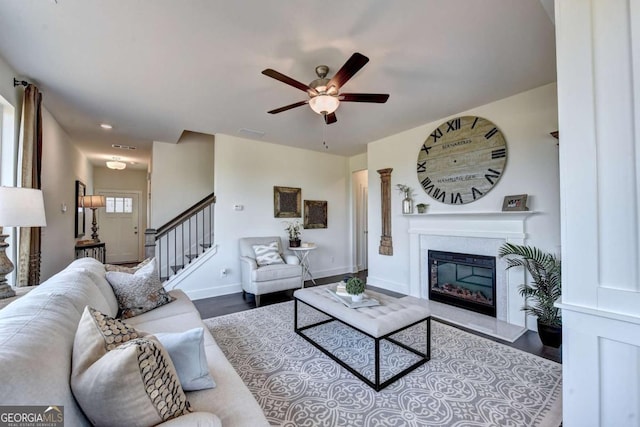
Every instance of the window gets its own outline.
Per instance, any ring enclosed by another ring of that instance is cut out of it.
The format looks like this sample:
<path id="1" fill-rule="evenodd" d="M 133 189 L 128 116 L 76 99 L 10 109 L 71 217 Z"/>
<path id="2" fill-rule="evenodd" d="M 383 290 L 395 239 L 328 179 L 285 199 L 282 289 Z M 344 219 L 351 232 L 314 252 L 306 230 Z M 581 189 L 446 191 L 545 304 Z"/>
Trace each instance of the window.
<path id="1" fill-rule="evenodd" d="M 6 186 L 15 186 L 16 166 L 15 162 L 17 150 L 15 124 L 15 108 L 10 104 L 0 95 L 0 157 L 1 161 L 0 166 L 0 184 Z"/>
<path id="2" fill-rule="evenodd" d="M 133 203 L 133 199 L 130 197 L 112 197 L 106 196 L 106 213 L 132 213 Z"/>

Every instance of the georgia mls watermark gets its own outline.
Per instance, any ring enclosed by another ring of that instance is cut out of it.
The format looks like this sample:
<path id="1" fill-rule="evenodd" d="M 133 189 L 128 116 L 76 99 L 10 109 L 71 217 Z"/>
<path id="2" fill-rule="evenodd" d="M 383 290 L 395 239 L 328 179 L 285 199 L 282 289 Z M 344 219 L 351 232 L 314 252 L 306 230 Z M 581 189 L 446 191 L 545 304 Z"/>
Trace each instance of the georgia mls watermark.
<path id="1" fill-rule="evenodd" d="M 34 406 L 12 405 L 0 405 L 0 427 L 64 427 L 64 406 Z"/>

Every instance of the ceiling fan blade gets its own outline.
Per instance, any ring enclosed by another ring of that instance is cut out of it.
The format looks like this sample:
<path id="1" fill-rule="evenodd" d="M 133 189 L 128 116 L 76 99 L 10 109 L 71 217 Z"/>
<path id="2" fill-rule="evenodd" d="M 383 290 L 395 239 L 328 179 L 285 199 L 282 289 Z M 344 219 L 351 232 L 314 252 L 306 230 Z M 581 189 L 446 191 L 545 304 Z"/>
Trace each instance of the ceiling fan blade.
<path id="1" fill-rule="evenodd" d="M 389 94 L 383 94 L 361 93 L 344 93 L 339 95 L 340 101 L 347 102 L 356 102 L 379 103 L 384 103 L 389 99 Z"/>
<path id="2" fill-rule="evenodd" d="M 275 114 L 304 105 L 308 103 L 308 101 L 301 101 L 296 103 L 285 106 L 269 111 L 267 112 L 270 114 Z"/>
<path id="3" fill-rule="evenodd" d="M 335 113 L 336 112 L 324 115 L 325 123 L 328 125 L 337 122 L 337 118 Z"/>
<path id="4" fill-rule="evenodd" d="M 357 52 L 352 55 L 337 73 L 332 78 L 327 85 L 327 89 L 333 86 L 338 90 L 361 69 L 369 60 L 367 57 Z"/>
<path id="5" fill-rule="evenodd" d="M 317 95 L 317 91 L 307 85 L 289 77 L 272 69 L 266 69 L 262 71 L 262 75 L 263 74 L 270 77 L 308 93 L 313 96 Z"/>

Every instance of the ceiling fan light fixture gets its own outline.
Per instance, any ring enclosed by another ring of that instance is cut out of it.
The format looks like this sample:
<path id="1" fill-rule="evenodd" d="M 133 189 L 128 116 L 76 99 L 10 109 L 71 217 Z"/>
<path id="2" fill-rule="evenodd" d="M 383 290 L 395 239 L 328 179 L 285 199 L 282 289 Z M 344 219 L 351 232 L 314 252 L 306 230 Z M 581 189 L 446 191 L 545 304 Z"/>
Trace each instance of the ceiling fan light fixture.
<path id="1" fill-rule="evenodd" d="M 318 114 L 323 115 L 330 114 L 336 111 L 340 103 L 339 99 L 337 97 L 323 94 L 314 97 L 309 100 L 309 104 L 312 110 Z"/>

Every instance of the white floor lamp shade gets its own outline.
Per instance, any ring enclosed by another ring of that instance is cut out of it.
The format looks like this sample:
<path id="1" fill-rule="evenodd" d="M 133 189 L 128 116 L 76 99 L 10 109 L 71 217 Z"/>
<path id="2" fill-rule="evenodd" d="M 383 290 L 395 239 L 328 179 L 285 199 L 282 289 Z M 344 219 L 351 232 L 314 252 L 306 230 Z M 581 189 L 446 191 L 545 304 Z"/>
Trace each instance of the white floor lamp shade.
<path id="1" fill-rule="evenodd" d="M 9 245 L 4 240 L 9 236 L 2 233 L 2 227 L 41 227 L 46 226 L 46 221 L 42 190 L 17 187 L 0 187 L 0 298 L 7 298 L 15 295 L 15 293 L 6 280 L 6 275 L 13 271 L 14 266 L 6 254 L 6 249 Z"/>

